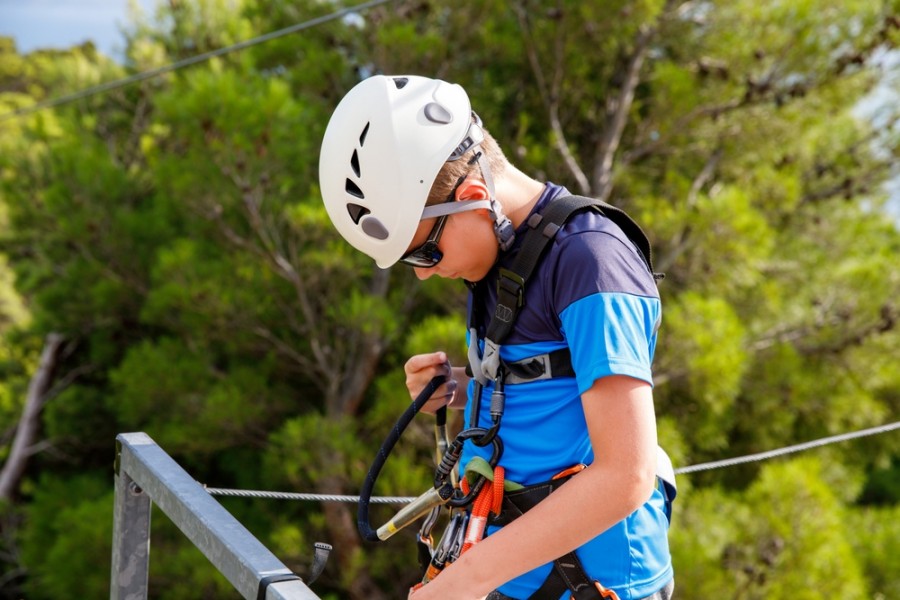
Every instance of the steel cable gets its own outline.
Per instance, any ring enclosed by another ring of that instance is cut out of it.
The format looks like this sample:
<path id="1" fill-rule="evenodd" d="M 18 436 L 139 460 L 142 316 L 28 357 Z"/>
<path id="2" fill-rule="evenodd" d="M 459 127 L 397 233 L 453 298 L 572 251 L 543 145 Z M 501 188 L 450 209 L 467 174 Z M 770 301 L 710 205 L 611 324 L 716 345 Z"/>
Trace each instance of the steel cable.
<path id="1" fill-rule="evenodd" d="M 394 1 L 395 0 L 372 0 L 367 2 L 300 23 L 228 46 L 190 57 L 176 62 L 120 79 L 96 85 L 77 92 L 37 103 L 11 112 L 0 114 L 0 123 L 44 109 L 58 106 L 145 80 L 239 50 L 320 25 L 333 20 L 383 4 Z"/>
<path id="2" fill-rule="evenodd" d="M 729 467 L 735 465 L 761 461 L 832 444 L 859 438 L 881 434 L 900 429 L 900 421 L 867 429 L 841 434 L 760 453 L 673 469 L 677 475 Z M 359 502 L 359 496 L 297 493 L 211 488 L 205 488 L 209 494 L 220 496 L 266 498 L 271 499 L 334 502 Z M 412 497 L 371 497 L 370 502 L 381 504 L 407 504 L 416 499 Z"/>

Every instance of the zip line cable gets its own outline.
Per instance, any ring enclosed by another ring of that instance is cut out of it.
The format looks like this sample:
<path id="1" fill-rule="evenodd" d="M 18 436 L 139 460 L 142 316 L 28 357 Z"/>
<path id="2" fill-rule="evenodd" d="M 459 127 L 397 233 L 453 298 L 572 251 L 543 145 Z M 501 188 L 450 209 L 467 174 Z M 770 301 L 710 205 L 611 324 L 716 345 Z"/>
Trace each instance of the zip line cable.
<path id="1" fill-rule="evenodd" d="M 0 115 L 0 123 L 45 109 L 55 107 L 152 78 L 232 52 L 240 50 L 300 31 L 311 28 L 342 17 L 394 1 L 395 0 L 372 0 L 361 4 L 347 8 L 238 43 L 184 59 L 176 62 L 120 79 L 101 84 L 70 94 L 37 103 L 37 104 Z"/>
<path id="2" fill-rule="evenodd" d="M 889 432 L 900 428 L 900 421 L 871 428 L 823 438 L 774 450 L 728 459 L 673 469 L 676 475 L 729 467 L 740 464 L 761 461 L 831 444 Z M 213 488 L 204 486 L 208 494 L 216 496 L 245 497 L 290 500 L 338 502 L 346 502 L 355 503 L 359 501 L 359 496 L 343 495 L 331 495 L 304 493 L 293 493 Z M 369 502 L 384 504 L 409 504 L 415 497 L 373 497 Z"/>
<path id="3" fill-rule="evenodd" d="M 699 464 L 680 468 L 674 470 L 676 474 L 687 474 L 702 471 L 733 466 L 746 463 L 760 461 L 844 441 L 888 432 L 893 430 L 900 429 L 900 421 L 878 427 L 837 435 L 778 449 L 735 458 Z"/>

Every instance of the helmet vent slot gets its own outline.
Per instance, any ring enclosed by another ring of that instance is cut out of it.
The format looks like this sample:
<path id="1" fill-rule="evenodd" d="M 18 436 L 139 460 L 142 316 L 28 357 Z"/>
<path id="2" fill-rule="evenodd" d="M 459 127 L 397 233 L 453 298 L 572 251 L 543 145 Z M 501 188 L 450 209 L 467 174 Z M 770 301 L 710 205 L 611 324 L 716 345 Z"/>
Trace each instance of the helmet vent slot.
<path id="1" fill-rule="evenodd" d="M 360 177 L 360 170 L 359 159 L 358 154 L 356 150 L 354 150 L 351 159 L 351 166 L 353 170 L 356 177 Z"/>
<path id="2" fill-rule="evenodd" d="M 361 148 L 364 145 L 370 125 L 370 122 L 367 122 L 360 135 L 359 140 L 359 144 Z"/>
<path id="3" fill-rule="evenodd" d="M 453 118 L 451 113 L 443 106 L 435 102 L 430 102 L 425 106 L 424 113 L 426 117 L 430 122 L 438 124 L 448 124 L 452 122 Z"/>
<path id="4" fill-rule="evenodd" d="M 399 77 L 401 78 L 394 78 L 393 81 L 397 89 L 402 89 L 408 84 L 409 80 L 410 79 L 403 77 Z"/>
<path id="5" fill-rule="evenodd" d="M 353 203 L 349 203 L 346 205 L 351 218 L 354 222 L 354 223 L 358 225 L 361 218 L 366 215 L 370 213 L 370 210 L 358 204 Z"/>
<path id="6" fill-rule="evenodd" d="M 365 197 L 362 191 L 353 181 L 348 178 L 345 183 L 345 190 L 347 193 L 360 199 L 364 199 Z"/>
<path id="7" fill-rule="evenodd" d="M 372 238 L 379 240 L 386 240 L 389 236 L 389 232 L 379 220 L 373 216 L 366 216 L 361 221 L 359 225 L 365 234 Z"/>

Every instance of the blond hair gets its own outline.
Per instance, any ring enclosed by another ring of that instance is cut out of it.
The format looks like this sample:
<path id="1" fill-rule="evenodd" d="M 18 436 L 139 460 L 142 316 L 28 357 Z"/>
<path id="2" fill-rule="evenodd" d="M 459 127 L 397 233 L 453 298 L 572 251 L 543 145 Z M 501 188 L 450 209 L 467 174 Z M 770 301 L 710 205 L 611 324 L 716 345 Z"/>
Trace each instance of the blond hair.
<path id="1" fill-rule="evenodd" d="M 481 178 L 477 162 L 473 161 L 475 154 L 475 148 L 467 152 L 458 160 L 445 162 L 434 181 L 427 200 L 426 205 L 432 205 L 442 203 L 446 201 L 453 188 L 460 179 L 466 175 L 473 174 Z M 493 177 L 495 178 L 501 175 L 508 164 L 508 160 L 494 138 L 487 130 L 483 129 L 484 139 L 480 145 L 479 151 L 484 153 Z"/>

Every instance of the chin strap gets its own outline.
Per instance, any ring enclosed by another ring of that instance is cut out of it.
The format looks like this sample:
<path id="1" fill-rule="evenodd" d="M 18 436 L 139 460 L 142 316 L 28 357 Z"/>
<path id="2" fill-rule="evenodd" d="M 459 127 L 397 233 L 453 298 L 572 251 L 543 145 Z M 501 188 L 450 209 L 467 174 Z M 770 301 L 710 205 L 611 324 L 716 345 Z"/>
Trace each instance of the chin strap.
<path id="1" fill-rule="evenodd" d="M 515 230 L 513 225 L 507 216 L 503 213 L 501 203 L 496 199 L 495 187 L 489 163 L 480 147 L 477 150 L 477 162 L 482 174 L 482 177 L 488 190 L 491 204 L 491 210 L 494 223 L 494 232 L 497 239 L 500 250 L 505 251 L 511 247 L 515 239 Z"/>
<path id="2" fill-rule="evenodd" d="M 494 231 L 500 250 L 505 251 L 511 247 L 515 238 L 515 231 L 511 222 L 503 212 L 502 206 L 496 197 L 495 185 L 489 163 L 481 145 L 484 139 L 484 134 L 480 117 L 473 110 L 472 115 L 472 121 L 466 136 L 449 157 L 447 162 L 461 159 L 471 149 L 475 153 L 469 163 L 477 162 L 484 182 L 489 194 L 490 209 L 493 220 Z"/>
<path id="3" fill-rule="evenodd" d="M 477 162 L 482 175 L 483 180 L 488 191 L 491 205 L 491 211 L 494 222 L 494 231 L 501 251 L 506 251 L 511 247 L 515 239 L 515 231 L 511 222 L 502 211 L 502 207 L 496 196 L 495 186 L 488 159 L 480 145 L 480 141 L 475 146 L 476 153 L 474 158 Z M 471 127 L 480 129 L 480 119 L 475 115 L 476 120 Z M 483 141 L 483 133 L 479 132 L 478 138 Z"/>

